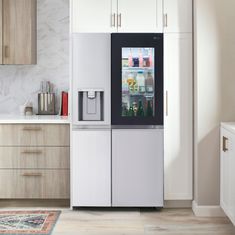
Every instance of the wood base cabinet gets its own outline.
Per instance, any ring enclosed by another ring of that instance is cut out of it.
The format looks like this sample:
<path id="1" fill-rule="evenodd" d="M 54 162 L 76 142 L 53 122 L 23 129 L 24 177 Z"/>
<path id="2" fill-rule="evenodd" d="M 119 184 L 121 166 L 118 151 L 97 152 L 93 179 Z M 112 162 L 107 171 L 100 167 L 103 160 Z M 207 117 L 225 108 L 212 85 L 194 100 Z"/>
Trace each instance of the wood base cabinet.
<path id="1" fill-rule="evenodd" d="M 45 170 L 37 169 L 25 170 L 21 169 L 19 170 L 14 169 L 12 170 L 0 170 L 0 199 L 61 199 L 68 199 L 70 194 L 69 189 L 70 191 L 69 183 L 70 185 L 69 178 L 69 174 L 70 174 L 69 170 Z"/>
<path id="2" fill-rule="evenodd" d="M 2 124 L 0 127 L 0 199 L 69 199 L 70 195 L 70 144 L 69 125 L 57 124 Z"/>

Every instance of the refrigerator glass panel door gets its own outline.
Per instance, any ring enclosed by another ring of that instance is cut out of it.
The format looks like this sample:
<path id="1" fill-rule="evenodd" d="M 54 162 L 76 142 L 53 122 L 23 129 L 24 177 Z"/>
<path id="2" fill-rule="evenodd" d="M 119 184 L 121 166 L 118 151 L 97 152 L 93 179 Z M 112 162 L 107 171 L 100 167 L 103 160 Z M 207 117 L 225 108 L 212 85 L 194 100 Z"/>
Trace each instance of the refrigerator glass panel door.
<path id="1" fill-rule="evenodd" d="M 163 34 L 125 34 L 112 34 L 112 125 L 163 125 Z"/>
<path id="2" fill-rule="evenodd" d="M 155 109 L 154 100 L 155 93 L 154 82 L 155 78 L 154 69 L 155 68 L 154 61 L 154 56 L 155 48 L 141 48 L 135 47 L 130 48 L 124 47 L 126 48 L 122 48 L 122 113 L 122 117 L 138 117 L 142 118 L 155 116 Z"/>

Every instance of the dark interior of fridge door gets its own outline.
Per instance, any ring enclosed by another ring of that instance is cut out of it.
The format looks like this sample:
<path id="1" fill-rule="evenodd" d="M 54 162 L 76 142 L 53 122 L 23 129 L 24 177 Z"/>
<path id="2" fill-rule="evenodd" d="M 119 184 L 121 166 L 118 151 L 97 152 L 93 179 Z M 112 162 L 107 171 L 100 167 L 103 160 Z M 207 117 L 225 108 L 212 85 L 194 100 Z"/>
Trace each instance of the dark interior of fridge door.
<path id="1" fill-rule="evenodd" d="M 163 125 L 163 34 L 135 34 L 118 33 L 116 34 L 112 34 L 112 109 L 112 125 Z"/>

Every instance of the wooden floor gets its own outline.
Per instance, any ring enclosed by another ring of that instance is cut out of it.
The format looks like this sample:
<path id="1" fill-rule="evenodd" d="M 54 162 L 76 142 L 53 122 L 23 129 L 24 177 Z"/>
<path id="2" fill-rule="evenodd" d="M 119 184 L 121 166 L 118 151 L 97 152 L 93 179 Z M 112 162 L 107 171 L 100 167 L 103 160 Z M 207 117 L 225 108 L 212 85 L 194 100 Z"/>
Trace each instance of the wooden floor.
<path id="1" fill-rule="evenodd" d="M 63 210 L 61 215 L 54 230 L 53 235 L 140 235 L 144 234 L 155 235 L 219 235 L 235 235 L 235 228 L 227 218 L 201 218 L 195 217 L 190 209 L 165 209 L 160 212 L 153 210 L 117 210 L 113 211 L 107 210 L 76 210 L 78 211 Z"/>

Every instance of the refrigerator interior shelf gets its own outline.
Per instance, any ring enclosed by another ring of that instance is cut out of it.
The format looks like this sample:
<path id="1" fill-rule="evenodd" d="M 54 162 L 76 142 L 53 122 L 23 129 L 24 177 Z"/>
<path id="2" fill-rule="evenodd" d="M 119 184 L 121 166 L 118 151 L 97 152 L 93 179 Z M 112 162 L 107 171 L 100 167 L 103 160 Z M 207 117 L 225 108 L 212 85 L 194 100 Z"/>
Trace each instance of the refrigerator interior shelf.
<path id="1" fill-rule="evenodd" d="M 122 67 L 123 71 L 154 71 L 154 68 L 150 67 Z"/>

